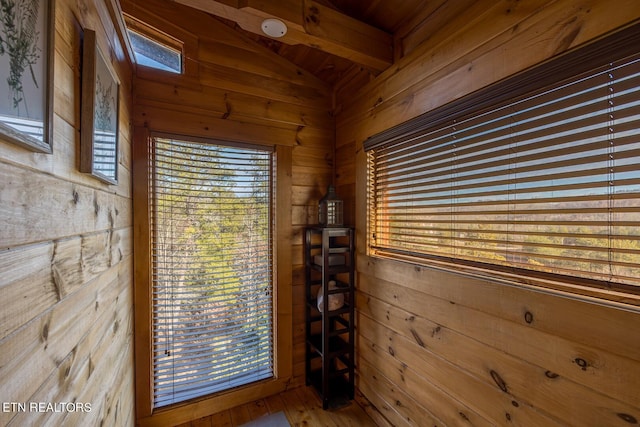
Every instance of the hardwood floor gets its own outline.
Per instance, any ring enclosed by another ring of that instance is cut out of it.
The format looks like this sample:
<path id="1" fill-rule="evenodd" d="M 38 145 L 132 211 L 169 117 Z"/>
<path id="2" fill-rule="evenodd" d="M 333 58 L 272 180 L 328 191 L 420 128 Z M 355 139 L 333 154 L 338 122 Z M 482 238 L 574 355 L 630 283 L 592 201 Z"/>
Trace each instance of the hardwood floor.
<path id="1" fill-rule="evenodd" d="M 238 427 L 243 424 L 269 414 L 283 411 L 292 427 L 300 427 L 305 426 L 314 427 L 318 426 L 335 427 L 376 427 L 377 425 L 362 407 L 354 400 L 349 406 L 336 410 L 326 411 L 322 410 L 322 404 L 318 396 L 311 387 L 300 387 L 268 398 L 259 400 L 202 418 L 176 427 Z"/>

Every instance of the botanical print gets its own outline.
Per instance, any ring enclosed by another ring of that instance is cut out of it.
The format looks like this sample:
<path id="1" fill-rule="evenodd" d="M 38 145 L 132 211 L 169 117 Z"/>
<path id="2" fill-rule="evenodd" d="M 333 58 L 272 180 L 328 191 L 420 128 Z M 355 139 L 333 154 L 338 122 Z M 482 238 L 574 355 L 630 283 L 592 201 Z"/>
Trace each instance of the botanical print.
<path id="1" fill-rule="evenodd" d="M 96 51 L 96 70 L 94 95 L 93 146 L 93 172 L 100 174 L 111 180 L 117 180 L 117 127 L 118 113 L 117 109 L 118 95 L 118 84 L 99 51 Z"/>
<path id="2" fill-rule="evenodd" d="M 94 124 L 96 130 L 107 131 L 113 130 L 112 125 L 112 115 L 113 113 L 112 106 L 115 102 L 113 91 L 114 83 L 110 82 L 103 83 L 100 75 L 98 73 L 96 84 L 96 98 Z"/>
<path id="3" fill-rule="evenodd" d="M 28 100 L 41 100 L 43 97 L 41 88 L 42 82 L 43 47 L 39 30 L 44 6 L 41 0 L 0 0 L 0 75 L 6 83 L 8 102 L 0 100 L 0 113 L 29 118 L 42 119 L 42 105 L 29 105 Z"/>

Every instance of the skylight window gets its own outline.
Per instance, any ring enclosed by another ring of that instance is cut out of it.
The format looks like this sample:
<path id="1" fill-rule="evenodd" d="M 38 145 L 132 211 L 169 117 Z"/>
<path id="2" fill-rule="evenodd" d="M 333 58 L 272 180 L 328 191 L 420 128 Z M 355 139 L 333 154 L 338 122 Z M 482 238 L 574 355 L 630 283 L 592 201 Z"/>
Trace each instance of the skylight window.
<path id="1" fill-rule="evenodd" d="M 158 41 L 148 36 L 128 28 L 128 33 L 134 52 L 136 63 L 140 65 L 149 67 L 178 74 L 182 73 L 182 53 L 181 51 Z"/>

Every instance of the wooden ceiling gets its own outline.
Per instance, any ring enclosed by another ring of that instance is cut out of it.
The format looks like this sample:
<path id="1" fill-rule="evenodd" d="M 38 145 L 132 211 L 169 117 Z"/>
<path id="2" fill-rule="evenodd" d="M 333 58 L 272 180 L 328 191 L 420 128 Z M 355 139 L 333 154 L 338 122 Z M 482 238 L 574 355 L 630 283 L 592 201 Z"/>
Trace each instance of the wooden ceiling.
<path id="1" fill-rule="evenodd" d="M 346 81 L 356 79 L 363 82 L 379 74 L 444 25 L 463 8 L 468 6 L 473 0 L 274 0 L 268 2 L 257 0 L 173 0 L 179 3 L 207 12 L 335 88 L 345 85 Z M 261 22 L 267 18 L 277 18 L 286 23 L 288 29 L 286 35 L 277 39 L 266 36 L 261 29 Z"/>

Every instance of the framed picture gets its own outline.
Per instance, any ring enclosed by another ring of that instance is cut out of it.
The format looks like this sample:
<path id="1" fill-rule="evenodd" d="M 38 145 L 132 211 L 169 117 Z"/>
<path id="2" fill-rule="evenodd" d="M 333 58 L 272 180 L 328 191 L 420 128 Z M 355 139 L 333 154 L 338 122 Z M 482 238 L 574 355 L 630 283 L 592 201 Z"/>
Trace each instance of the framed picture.
<path id="1" fill-rule="evenodd" d="M 0 140 L 6 140 L 37 152 L 52 153 L 53 83 L 54 21 L 53 0 L 2 0 L 0 12 Z"/>
<path id="2" fill-rule="evenodd" d="M 93 175 L 102 181 L 112 184 L 117 184 L 118 174 L 118 158 L 119 82 L 115 74 L 97 46 L 95 30 L 84 29 L 82 60 L 81 134 L 80 161 L 80 170 Z"/>

